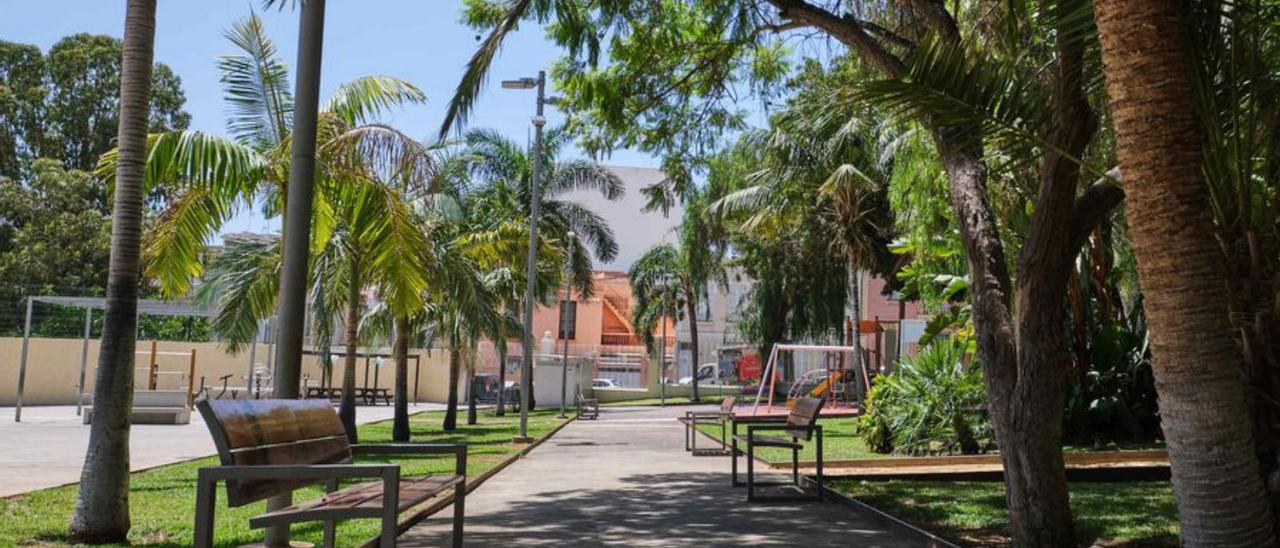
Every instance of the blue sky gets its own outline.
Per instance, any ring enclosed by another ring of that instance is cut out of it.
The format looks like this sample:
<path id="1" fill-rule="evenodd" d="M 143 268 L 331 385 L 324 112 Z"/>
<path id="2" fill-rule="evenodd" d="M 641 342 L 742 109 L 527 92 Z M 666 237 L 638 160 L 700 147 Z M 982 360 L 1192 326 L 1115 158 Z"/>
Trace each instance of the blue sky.
<path id="1" fill-rule="evenodd" d="M 341 83 L 362 75 L 383 74 L 404 78 L 423 88 L 429 98 L 426 105 L 396 112 L 386 120 L 414 136 L 433 137 L 466 62 L 477 45 L 476 33 L 459 23 L 461 0 L 329 0 L 327 7 L 324 63 L 321 83 L 326 93 Z M 259 11 L 285 62 L 292 68 L 296 59 L 297 12 L 263 11 L 258 0 L 222 1 L 160 0 L 157 17 L 156 60 L 171 66 L 182 79 L 193 129 L 224 132 L 224 106 L 214 58 L 235 51 L 222 34 L 235 20 L 247 16 L 251 9 Z M 0 0 L 0 40 L 34 44 L 45 50 L 65 35 L 83 32 L 121 36 L 125 2 L 121 0 Z M 502 79 L 531 75 L 548 66 L 560 55 L 556 47 L 544 38 L 541 29 L 529 25 L 509 38 L 491 73 L 492 78 L 470 122 L 471 127 L 491 127 L 522 141 L 529 135 L 534 96 L 531 91 L 502 90 L 497 83 Z M 252 213 L 239 217 L 223 229 L 227 232 L 272 230 L 276 225 Z M 606 163 L 657 168 L 658 159 L 637 152 L 618 151 Z M 560 118 L 551 112 L 550 121 L 555 124 Z"/>

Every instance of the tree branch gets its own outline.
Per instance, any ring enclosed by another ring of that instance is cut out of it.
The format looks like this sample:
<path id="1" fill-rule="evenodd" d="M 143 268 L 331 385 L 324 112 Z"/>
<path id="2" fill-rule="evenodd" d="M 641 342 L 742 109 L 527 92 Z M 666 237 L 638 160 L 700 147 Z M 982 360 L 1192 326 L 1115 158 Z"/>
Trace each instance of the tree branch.
<path id="1" fill-rule="evenodd" d="M 797 23 L 815 27 L 823 30 L 842 43 L 855 50 L 890 78 L 900 78 L 906 71 L 905 64 L 871 36 L 860 22 L 851 16 L 838 16 L 823 8 L 804 0 L 766 0 L 778 9 L 779 17 L 791 23 Z"/>
<path id="2" fill-rule="evenodd" d="M 864 20 L 859 20 L 859 24 L 864 27 L 867 31 L 880 37 L 886 41 L 909 49 L 917 47 L 917 43 L 902 36 L 898 33 L 870 21 Z"/>
<path id="3" fill-rule="evenodd" d="M 1116 167 L 1108 171 L 1105 178 L 1101 178 L 1090 184 L 1074 203 L 1070 223 L 1070 232 L 1069 247 L 1074 254 L 1080 248 L 1093 230 L 1115 207 L 1122 203 L 1125 197 L 1125 192 L 1115 181 L 1121 181 L 1120 167 Z"/>
<path id="4" fill-rule="evenodd" d="M 929 27 L 939 34 L 940 38 L 949 43 L 956 44 L 960 43 L 961 37 L 958 23 L 945 6 L 943 0 L 907 0 Z"/>

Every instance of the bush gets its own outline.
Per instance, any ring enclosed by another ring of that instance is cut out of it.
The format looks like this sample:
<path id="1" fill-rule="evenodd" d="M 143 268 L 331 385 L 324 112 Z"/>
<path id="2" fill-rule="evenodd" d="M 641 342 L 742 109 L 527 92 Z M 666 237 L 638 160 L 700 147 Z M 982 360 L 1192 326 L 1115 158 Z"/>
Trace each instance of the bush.
<path id="1" fill-rule="evenodd" d="M 985 413 L 985 393 L 980 369 L 976 363 L 969 363 L 969 345 L 961 339 L 948 338 L 935 340 L 914 356 L 903 359 L 895 372 L 876 378 L 867 400 L 868 411 L 858 425 L 858 433 L 873 451 L 915 455 L 946 453 L 974 454 L 984 450 L 992 436 L 991 425 Z"/>

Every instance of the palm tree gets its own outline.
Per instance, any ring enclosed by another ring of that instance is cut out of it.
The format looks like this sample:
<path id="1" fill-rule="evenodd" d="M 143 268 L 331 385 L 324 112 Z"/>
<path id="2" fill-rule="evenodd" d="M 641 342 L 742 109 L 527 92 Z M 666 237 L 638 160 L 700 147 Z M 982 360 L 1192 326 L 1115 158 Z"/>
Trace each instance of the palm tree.
<path id="1" fill-rule="evenodd" d="M 1255 457 L 1249 414 L 1239 368 L 1243 357 L 1236 343 L 1223 291 L 1222 251 L 1215 242 L 1210 194 L 1205 182 L 1204 127 L 1197 110 L 1194 56 L 1184 24 L 1187 15 L 1179 4 L 1152 0 L 1095 0 L 1097 22 L 1116 131 L 1117 152 L 1126 181 L 1127 216 L 1145 300 L 1162 415 L 1162 428 L 1168 441 L 1174 488 L 1177 495 L 1183 543 L 1189 546 L 1270 546 L 1276 543 L 1273 519 Z"/>
<path id="2" fill-rule="evenodd" d="M 133 386 L 143 202 L 146 142 L 154 45 L 156 0 L 129 0 L 126 10 L 121 80 L 118 169 L 116 178 L 106 312 L 94 394 L 94 415 L 76 505 L 69 528 L 70 536 L 80 542 L 91 543 L 125 542 L 130 528 L 129 501 L 129 444 Z"/>
<path id="3" fill-rule="evenodd" d="M 473 233 L 487 234 L 488 252 L 481 262 L 487 270 L 508 269 L 509 276 L 492 280 L 505 315 L 513 314 L 523 303 L 524 273 L 522 269 L 528 250 L 512 249 L 502 253 L 493 253 L 493 243 L 522 235 L 527 242 L 527 222 L 531 202 L 529 193 L 534 153 L 491 130 L 471 130 L 462 139 L 466 146 L 461 155 L 478 187 L 464 196 Z M 621 199 L 625 189 L 617 175 L 600 164 L 586 160 L 556 161 L 560 151 L 568 142 L 567 133 L 552 129 L 544 137 L 544 162 L 541 185 L 539 239 L 546 245 L 554 245 L 563 255 L 566 246 L 572 249 L 570 268 L 574 286 L 581 295 L 592 295 L 592 252 L 598 260 L 611 261 L 616 255 L 618 246 L 608 222 L 590 209 L 559 197 L 573 190 L 593 191 L 610 200 Z M 545 252 L 540 252 L 536 290 L 539 302 L 545 304 L 561 279 L 561 271 Z M 500 362 L 499 385 L 505 389 L 505 365 L 508 337 L 519 334 L 506 329 L 501 321 L 492 335 Z M 498 413 L 504 413 L 505 396 L 500 388 Z M 576 236 L 569 246 L 570 232 Z"/>
<path id="4" fill-rule="evenodd" d="M 676 307 L 667 310 L 673 318 L 684 317 L 688 322 L 690 337 L 692 372 L 692 400 L 699 401 L 698 374 L 700 350 L 697 325 L 699 304 L 706 298 L 708 285 L 714 282 L 722 286 L 727 284 L 721 250 L 713 244 L 713 225 L 706 192 L 694 189 L 688 192 L 684 204 L 684 216 L 678 229 L 679 245 L 661 244 L 651 247 L 632 266 L 629 276 L 636 305 L 632 320 L 647 347 L 652 350 L 652 335 L 658 321 L 664 321 L 662 310 L 666 305 Z"/>

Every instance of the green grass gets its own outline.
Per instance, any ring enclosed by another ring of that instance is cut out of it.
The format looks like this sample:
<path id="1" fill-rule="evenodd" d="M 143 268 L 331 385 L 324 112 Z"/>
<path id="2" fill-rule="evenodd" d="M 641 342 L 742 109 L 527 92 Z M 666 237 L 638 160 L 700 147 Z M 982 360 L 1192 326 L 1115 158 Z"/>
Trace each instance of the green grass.
<path id="1" fill-rule="evenodd" d="M 997 546 L 1010 544 L 1007 510 L 1002 482 L 895 481 L 866 481 L 844 480 L 835 483 L 837 489 L 892 515 L 962 544 L 980 546 Z M 1078 542 L 1083 545 L 1122 546 L 1178 546 L 1178 521 L 1171 485 L 1165 481 L 1120 483 L 1070 483 L 1070 495 Z"/>
<path id="2" fill-rule="evenodd" d="M 713 396 L 702 396 L 699 402 L 693 402 L 689 397 L 667 397 L 664 404 L 668 406 L 679 405 L 696 405 L 709 404 L 716 405 L 720 404 L 724 396 L 718 395 Z M 601 407 L 643 406 L 659 406 L 663 404 L 662 398 L 646 398 L 642 399 L 601 403 Z"/>
<path id="3" fill-rule="evenodd" d="M 854 435 L 853 430 L 856 418 L 841 418 L 822 420 L 824 461 L 883 458 L 894 456 L 874 453 L 870 451 L 862 439 Z M 757 452 L 760 457 L 769 462 L 790 462 L 791 455 L 789 450 L 777 448 L 761 448 Z M 801 460 L 814 460 L 816 456 L 816 438 L 805 444 L 800 454 Z M 697 427 L 714 438 L 720 437 L 720 426 L 703 424 Z M 739 426 L 739 435 L 746 436 L 746 424 Z M 732 433 L 731 425 L 725 429 L 725 442 Z M 777 432 L 769 432 L 765 435 L 777 436 L 782 434 Z M 740 443 L 739 448 L 745 450 L 744 444 Z"/>
<path id="4" fill-rule="evenodd" d="M 130 485 L 130 500 L 132 523 L 129 539 L 132 545 L 161 546 L 191 546 L 192 540 L 196 473 L 198 468 L 218 464 L 214 457 L 162 467 L 134 474 Z M 77 485 L 42 490 L 0 501 L 0 546 L 69 546 L 64 534 L 76 499 Z M 441 428 L 443 412 L 425 412 L 411 417 L 412 440 L 416 442 L 465 443 L 469 448 L 467 476 L 474 477 L 490 469 L 524 446 L 511 443 L 512 437 L 518 433 L 519 415 L 512 412 L 501 418 L 481 412 L 478 425 L 463 425 L 448 435 Z M 215 536 L 216 545 L 229 547 L 262 541 L 262 530 L 249 529 L 247 519 L 264 511 L 265 502 L 227 510 L 224 489 L 220 484 Z M 402 475 L 453 472 L 453 456 L 435 456 L 424 458 L 361 458 L 360 463 L 397 462 L 402 464 Z M 379 523 L 375 520 L 354 520 L 339 523 L 337 546 L 355 546 L 379 533 Z M 553 409 L 533 411 L 529 417 L 529 434 L 537 439 L 544 436 L 561 423 Z M 391 442 L 391 421 L 360 426 L 361 443 Z M 321 523 L 295 525 L 292 530 L 294 538 L 321 544 Z M 309 488 L 295 492 L 295 500 L 314 498 L 322 493 L 321 488 Z"/>

